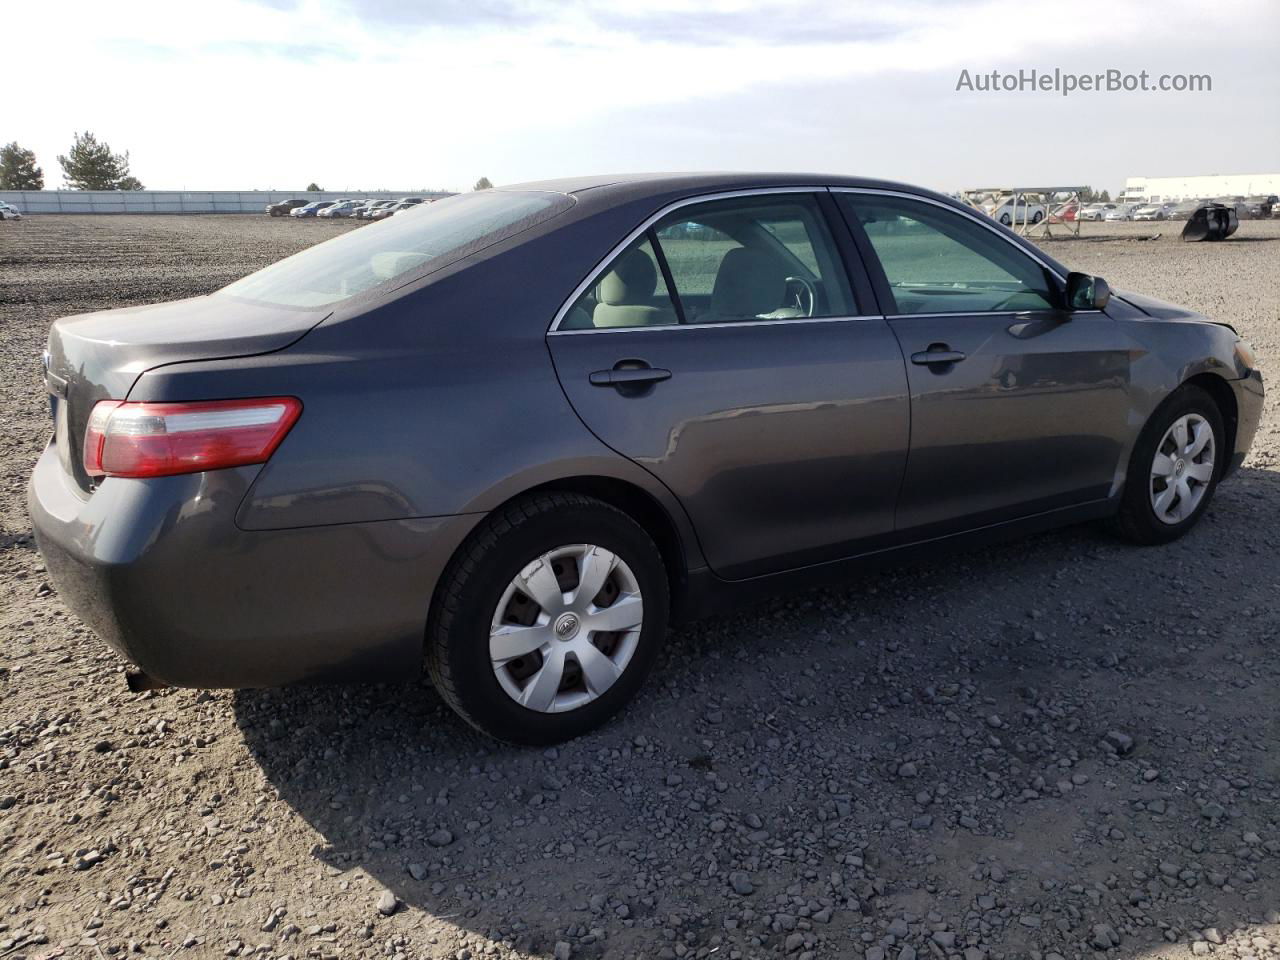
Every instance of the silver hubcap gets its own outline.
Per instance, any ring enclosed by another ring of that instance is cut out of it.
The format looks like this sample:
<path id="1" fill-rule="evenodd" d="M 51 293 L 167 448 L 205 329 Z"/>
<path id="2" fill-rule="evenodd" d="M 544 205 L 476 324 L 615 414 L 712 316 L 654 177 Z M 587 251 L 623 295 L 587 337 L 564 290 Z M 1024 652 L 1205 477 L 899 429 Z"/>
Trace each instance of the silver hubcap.
<path id="1" fill-rule="evenodd" d="M 523 568 L 505 589 L 491 622 L 489 648 L 495 674 L 504 691 L 519 704 L 537 712 L 555 713 L 572 710 L 591 702 L 611 687 L 626 669 L 638 645 L 642 625 L 643 605 L 638 583 L 629 566 L 618 556 L 597 545 L 575 544 L 548 551 Z"/>
<path id="2" fill-rule="evenodd" d="M 1156 516 L 1164 523 L 1172 525 L 1187 519 L 1201 503 L 1213 476 L 1216 447 L 1212 426 L 1198 414 L 1188 414 L 1179 418 L 1169 427 L 1157 448 L 1151 468 L 1149 488 L 1152 506 Z"/>

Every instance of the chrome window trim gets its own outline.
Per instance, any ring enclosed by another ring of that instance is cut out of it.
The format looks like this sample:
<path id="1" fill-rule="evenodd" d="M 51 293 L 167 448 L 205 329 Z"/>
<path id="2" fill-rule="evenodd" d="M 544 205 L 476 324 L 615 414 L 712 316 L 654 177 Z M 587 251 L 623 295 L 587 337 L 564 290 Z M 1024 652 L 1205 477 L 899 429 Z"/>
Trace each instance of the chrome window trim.
<path id="1" fill-rule="evenodd" d="M 847 315 L 827 317 L 807 317 L 682 324 L 675 323 L 618 327 L 587 328 L 549 331 L 549 335 L 570 336 L 585 334 L 706 330 L 726 328 L 734 328 L 843 322 L 860 321 L 873 319 L 881 320 L 886 318 L 878 315 Z"/>
<path id="2" fill-rule="evenodd" d="M 1104 311 L 1095 309 L 1068 311 L 1051 308 L 1030 310 L 967 311 L 906 313 L 889 314 L 884 317 L 887 321 L 921 318 L 976 317 L 989 317 L 1006 316 L 1010 317 L 1068 313 L 1072 318 L 1093 315 L 1103 315 Z"/>
<path id="3" fill-rule="evenodd" d="M 794 318 L 786 320 L 765 320 L 702 324 L 667 324 L 648 327 L 615 327 L 560 330 L 559 326 L 573 305 L 596 281 L 606 268 L 618 255 L 656 223 L 672 212 L 691 205 L 712 201 L 749 197 L 794 194 L 818 194 L 830 192 L 827 185 L 815 184 L 806 186 L 792 186 L 769 188 L 757 188 L 701 194 L 675 201 L 665 206 L 645 220 L 602 258 L 562 304 L 547 332 L 548 335 L 570 335 L 584 333 L 608 333 L 639 330 L 659 330 L 677 328 L 696 328 L 755 326 L 765 323 L 811 322 L 828 320 L 881 319 L 880 315 L 810 318 Z"/>
<path id="4" fill-rule="evenodd" d="M 929 204 L 948 211 L 956 215 L 970 220 L 995 234 L 1064 283 L 1067 279 L 1052 266 L 1025 248 L 1001 226 L 991 219 L 931 198 L 908 192 L 875 188 L 841 187 L 831 187 L 831 193 L 865 194 L 897 197 Z"/>

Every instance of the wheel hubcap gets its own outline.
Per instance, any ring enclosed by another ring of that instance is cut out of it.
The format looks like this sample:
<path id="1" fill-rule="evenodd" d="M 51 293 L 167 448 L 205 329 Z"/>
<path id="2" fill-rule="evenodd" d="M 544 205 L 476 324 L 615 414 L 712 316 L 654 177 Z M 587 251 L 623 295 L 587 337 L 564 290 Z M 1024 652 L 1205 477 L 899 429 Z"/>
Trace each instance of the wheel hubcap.
<path id="1" fill-rule="evenodd" d="M 496 608 L 491 624 L 489 645 L 492 665 L 500 686 L 515 702 L 537 712 L 554 713 L 576 709 L 598 698 L 614 684 L 627 667 L 638 645 L 643 619 L 643 603 L 638 583 L 629 566 L 618 555 L 593 544 L 574 544 L 548 551 L 524 567 L 508 584 Z"/>
<path id="2" fill-rule="evenodd" d="M 1172 525 L 1182 522 L 1192 515 L 1199 506 L 1213 478 L 1216 449 L 1216 443 L 1212 427 L 1206 419 L 1196 414 L 1187 414 L 1172 422 L 1158 446 L 1151 466 L 1149 490 L 1153 512 L 1164 523 Z"/>

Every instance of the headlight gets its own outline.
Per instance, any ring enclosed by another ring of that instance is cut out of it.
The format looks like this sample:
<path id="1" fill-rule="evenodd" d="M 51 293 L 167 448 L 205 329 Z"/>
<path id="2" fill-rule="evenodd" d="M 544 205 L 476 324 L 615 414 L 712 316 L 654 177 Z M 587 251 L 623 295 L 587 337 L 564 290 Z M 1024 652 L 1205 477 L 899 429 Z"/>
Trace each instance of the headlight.
<path id="1" fill-rule="evenodd" d="M 1253 370 L 1259 369 L 1256 355 L 1249 343 L 1242 339 L 1238 339 L 1235 344 L 1235 354 L 1237 359 L 1246 369 Z"/>

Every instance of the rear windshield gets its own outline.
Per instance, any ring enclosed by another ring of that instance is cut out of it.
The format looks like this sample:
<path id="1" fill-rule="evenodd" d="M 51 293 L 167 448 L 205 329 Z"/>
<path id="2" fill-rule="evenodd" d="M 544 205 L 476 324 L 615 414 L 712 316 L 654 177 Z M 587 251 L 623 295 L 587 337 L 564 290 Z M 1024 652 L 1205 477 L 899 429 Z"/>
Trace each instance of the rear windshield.
<path id="1" fill-rule="evenodd" d="M 411 205 L 392 218 L 361 227 L 303 251 L 225 287 L 222 292 L 237 297 L 285 306 L 318 307 L 330 305 L 415 271 L 429 261 L 436 270 L 559 214 L 573 205 L 571 197 L 556 193 L 486 190 L 451 197 L 431 203 Z"/>

